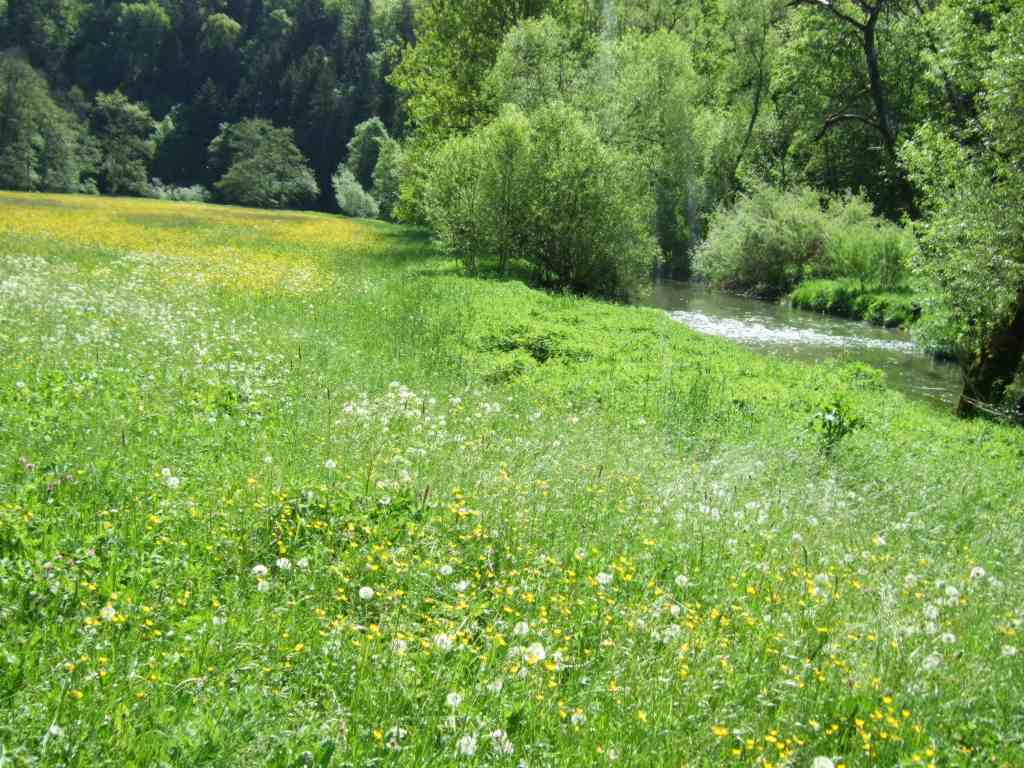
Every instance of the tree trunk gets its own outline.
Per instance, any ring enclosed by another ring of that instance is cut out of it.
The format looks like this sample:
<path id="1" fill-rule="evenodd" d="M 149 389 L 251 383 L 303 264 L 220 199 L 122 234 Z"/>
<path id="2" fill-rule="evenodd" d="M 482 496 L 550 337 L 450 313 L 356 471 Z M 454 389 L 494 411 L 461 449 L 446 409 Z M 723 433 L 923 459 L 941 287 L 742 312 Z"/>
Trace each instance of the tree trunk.
<path id="1" fill-rule="evenodd" d="M 880 9 L 882 4 L 880 1 L 877 8 L 870 16 L 863 29 L 863 36 L 862 40 L 869 80 L 869 86 L 871 97 L 877 116 L 877 125 L 885 150 L 892 160 L 896 160 L 896 143 L 897 129 L 888 102 L 880 70 L 877 45 L 875 35 Z"/>
<path id="2" fill-rule="evenodd" d="M 989 406 L 997 406 L 1004 389 L 1012 382 L 1019 369 L 1024 358 L 1024 292 L 1018 296 L 1015 315 L 1006 327 L 992 335 L 987 346 L 975 359 L 965 362 L 963 367 L 964 383 L 957 409 L 958 416 L 970 417 L 991 411 Z"/>

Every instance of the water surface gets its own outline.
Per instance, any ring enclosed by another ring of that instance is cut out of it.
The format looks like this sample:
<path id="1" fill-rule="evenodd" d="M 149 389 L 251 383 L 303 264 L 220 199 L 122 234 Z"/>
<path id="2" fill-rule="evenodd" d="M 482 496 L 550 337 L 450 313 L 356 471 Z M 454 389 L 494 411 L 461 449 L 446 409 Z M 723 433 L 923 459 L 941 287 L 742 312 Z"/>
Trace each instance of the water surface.
<path id="1" fill-rule="evenodd" d="M 698 284 L 659 280 L 655 285 L 648 304 L 667 310 L 671 317 L 702 333 L 723 337 L 774 355 L 811 362 L 835 358 L 865 363 L 884 371 L 888 385 L 913 397 L 944 405 L 955 403 L 960 390 L 960 371 L 957 365 L 936 360 L 917 349 L 907 332 L 881 328 L 864 323 L 793 309 L 780 303 L 768 302 L 711 290 Z"/>

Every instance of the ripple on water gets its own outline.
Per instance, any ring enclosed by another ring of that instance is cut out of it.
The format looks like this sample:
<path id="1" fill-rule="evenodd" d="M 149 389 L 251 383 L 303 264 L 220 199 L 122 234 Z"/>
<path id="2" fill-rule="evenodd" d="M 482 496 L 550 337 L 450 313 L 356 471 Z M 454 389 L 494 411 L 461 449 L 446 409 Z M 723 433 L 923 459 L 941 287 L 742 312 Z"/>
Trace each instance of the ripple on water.
<path id="1" fill-rule="evenodd" d="M 711 316 L 700 312 L 686 311 L 671 311 L 670 315 L 673 319 L 686 325 L 695 331 L 753 345 L 774 346 L 788 346 L 799 345 L 842 348 L 876 349 L 915 355 L 917 351 L 912 342 L 898 339 L 886 339 L 832 334 L 810 329 L 785 326 L 772 327 L 751 318 L 741 320 Z"/>

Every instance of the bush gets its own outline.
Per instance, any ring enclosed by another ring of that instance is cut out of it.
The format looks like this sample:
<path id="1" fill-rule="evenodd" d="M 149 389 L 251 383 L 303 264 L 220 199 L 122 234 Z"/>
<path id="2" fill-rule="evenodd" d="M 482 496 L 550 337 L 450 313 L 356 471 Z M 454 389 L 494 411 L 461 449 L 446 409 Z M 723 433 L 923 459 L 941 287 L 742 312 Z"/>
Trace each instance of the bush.
<path id="1" fill-rule="evenodd" d="M 209 202 L 211 194 L 203 185 L 194 185 L 186 187 L 181 187 L 163 183 L 160 179 L 154 178 L 150 183 L 145 196 L 155 199 L 183 202 Z"/>
<path id="2" fill-rule="evenodd" d="M 829 200 L 824 208 L 819 193 L 807 188 L 789 191 L 760 187 L 748 196 L 741 197 L 733 209 L 721 209 L 711 216 L 707 238 L 694 255 L 694 268 L 698 274 L 716 286 L 773 297 L 786 293 L 803 280 L 818 278 L 837 280 L 852 279 L 858 284 L 858 292 L 899 290 L 904 284 L 907 268 L 915 246 L 913 236 L 906 230 L 872 214 L 870 204 L 860 196 L 850 195 Z M 843 302 L 842 296 L 832 296 L 830 302 Z M 852 314 L 852 306 L 844 309 L 843 314 Z"/>
<path id="3" fill-rule="evenodd" d="M 284 208 L 300 206 L 312 201 L 319 195 L 319 188 L 305 158 L 296 146 L 291 129 L 276 128 L 264 120 L 253 119 L 243 121 L 236 125 L 225 125 L 210 146 L 210 163 L 215 168 L 228 168 L 222 178 L 214 185 L 222 200 L 226 202 L 264 208 Z"/>
<path id="4" fill-rule="evenodd" d="M 808 265 L 825 262 L 826 228 L 818 194 L 810 189 L 783 191 L 763 186 L 747 196 L 740 197 L 733 209 L 721 208 L 710 217 L 707 238 L 694 254 L 693 267 L 695 272 L 714 285 L 731 290 L 740 290 L 773 298 L 791 290 L 803 277 Z"/>
<path id="5" fill-rule="evenodd" d="M 365 191 L 350 169 L 342 163 L 338 168 L 332 178 L 337 203 L 342 212 L 349 216 L 368 218 L 376 218 L 379 214 L 378 204 L 370 194 Z"/>
<path id="6" fill-rule="evenodd" d="M 790 303 L 795 308 L 849 318 L 865 320 L 874 324 L 889 327 L 907 326 L 916 321 L 920 308 L 910 292 L 891 292 L 863 289 L 857 281 L 847 279 L 842 280 L 808 280 L 797 286 L 790 296 Z"/>
<path id="7" fill-rule="evenodd" d="M 496 120 L 464 137 L 449 140 L 432 158 L 424 198 L 424 211 L 442 249 L 460 260 L 471 272 L 488 262 L 504 273 L 513 260 L 522 259 L 532 267 L 539 280 L 549 286 L 622 299 L 640 292 L 658 258 L 658 248 L 650 232 L 653 205 L 641 175 L 627 156 L 607 147 L 578 113 L 562 104 L 542 108 L 529 118 L 516 107 L 507 107 Z"/>

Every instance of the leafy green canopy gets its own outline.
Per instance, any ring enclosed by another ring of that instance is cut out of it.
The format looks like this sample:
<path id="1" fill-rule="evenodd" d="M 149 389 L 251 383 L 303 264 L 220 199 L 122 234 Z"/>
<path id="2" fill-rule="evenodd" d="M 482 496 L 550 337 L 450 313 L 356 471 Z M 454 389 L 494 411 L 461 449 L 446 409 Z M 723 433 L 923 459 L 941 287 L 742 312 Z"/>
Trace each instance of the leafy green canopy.
<path id="1" fill-rule="evenodd" d="M 606 145 L 583 116 L 570 107 L 555 104 L 542 108 L 529 117 L 516 107 L 507 107 L 497 119 L 464 137 L 456 137 L 445 143 L 433 157 L 426 192 L 426 217 L 438 236 L 442 249 L 461 260 L 471 272 L 486 266 L 505 271 L 514 259 L 527 263 L 541 282 L 552 286 L 612 297 L 629 297 L 641 292 L 659 256 L 649 226 L 650 197 L 633 158 Z"/>
<path id="2" fill-rule="evenodd" d="M 211 166 L 226 169 L 215 187 L 224 202 L 264 208 L 286 208 L 307 205 L 314 201 L 319 193 L 316 181 L 302 154 L 296 146 L 291 129 L 277 128 L 265 120 L 251 119 L 232 125 L 225 125 L 210 146 Z"/>

